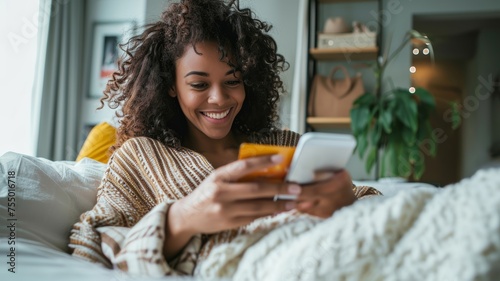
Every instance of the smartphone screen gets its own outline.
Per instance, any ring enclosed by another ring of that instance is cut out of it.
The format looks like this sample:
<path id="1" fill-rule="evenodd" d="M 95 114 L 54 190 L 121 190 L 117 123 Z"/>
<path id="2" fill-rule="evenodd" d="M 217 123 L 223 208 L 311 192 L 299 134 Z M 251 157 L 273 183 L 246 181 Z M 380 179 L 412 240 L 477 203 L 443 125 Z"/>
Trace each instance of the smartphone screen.
<path id="1" fill-rule="evenodd" d="M 351 156 L 356 145 L 355 139 L 352 135 L 344 134 L 309 132 L 301 136 L 292 160 L 291 165 L 286 177 L 286 181 L 299 183 L 300 184 L 305 184 L 313 182 L 315 178 L 315 172 L 321 170 L 339 170 L 344 169 Z"/>

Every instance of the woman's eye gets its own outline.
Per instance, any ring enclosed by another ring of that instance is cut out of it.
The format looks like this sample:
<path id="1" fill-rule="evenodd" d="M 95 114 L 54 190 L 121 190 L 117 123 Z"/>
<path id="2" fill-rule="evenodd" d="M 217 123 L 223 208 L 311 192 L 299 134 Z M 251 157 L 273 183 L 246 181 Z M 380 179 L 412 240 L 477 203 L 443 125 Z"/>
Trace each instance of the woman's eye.
<path id="1" fill-rule="evenodd" d="M 205 89 L 207 87 L 207 83 L 203 83 L 202 82 L 198 83 L 191 83 L 190 85 L 192 88 L 200 90 L 201 89 Z"/>
<path id="2" fill-rule="evenodd" d="M 236 86 L 240 84 L 242 82 L 239 80 L 230 80 L 232 81 L 227 81 L 226 84 L 230 86 Z"/>

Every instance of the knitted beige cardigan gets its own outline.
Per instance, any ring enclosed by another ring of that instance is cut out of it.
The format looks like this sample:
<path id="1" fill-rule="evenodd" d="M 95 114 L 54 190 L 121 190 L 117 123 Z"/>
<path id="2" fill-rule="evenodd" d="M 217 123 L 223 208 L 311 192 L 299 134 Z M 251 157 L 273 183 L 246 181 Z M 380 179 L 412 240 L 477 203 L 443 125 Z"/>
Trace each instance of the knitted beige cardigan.
<path id="1" fill-rule="evenodd" d="M 118 268 L 132 274 L 155 276 L 168 275 L 191 275 L 202 252 L 206 257 L 214 245 L 227 242 L 246 231 L 244 227 L 209 236 L 196 235 L 173 261 L 167 261 L 163 255 L 164 233 L 167 212 L 170 205 L 192 192 L 214 169 L 204 156 L 187 148 L 175 148 L 164 145 L 160 142 L 146 137 L 138 137 L 126 141 L 111 157 L 98 190 L 97 203 L 93 209 L 82 214 L 79 222 L 75 224 L 71 232 L 69 247 L 73 250 L 72 254 L 92 262 L 101 263 L 110 268 Z M 290 131 L 277 131 L 269 135 L 253 141 L 258 143 L 291 146 L 296 145 L 300 135 Z M 373 188 L 352 186 L 358 198 L 380 193 Z"/>

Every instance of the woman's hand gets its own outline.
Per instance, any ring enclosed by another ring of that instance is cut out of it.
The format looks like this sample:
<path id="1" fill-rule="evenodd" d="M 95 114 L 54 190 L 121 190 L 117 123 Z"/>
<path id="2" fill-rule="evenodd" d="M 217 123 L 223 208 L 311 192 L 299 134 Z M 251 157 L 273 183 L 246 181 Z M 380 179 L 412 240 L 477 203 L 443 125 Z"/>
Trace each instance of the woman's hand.
<path id="1" fill-rule="evenodd" d="M 324 218 L 331 216 L 333 212 L 345 206 L 352 205 L 357 199 L 352 188 L 352 181 L 350 175 L 345 169 L 341 171 L 333 172 L 325 172 L 317 173 L 317 181 L 311 184 L 305 185 L 302 187 L 302 191 L 298 198 L 297 205 L 297 210 L 313 215 Z"/>
<path id="2" fill-rule="evenodd" d="M 197 233 L 213 233 L 245 225 L 256 219 L 295 208 L 297 203 L 293 201 L 273 201 L 273 197 L 277 194 L 299 194 L 301 190 L 300 186 L 295 184 L 271 182 L 237 182 L 240 178 L 254 171 L 270 167 L 283 161 L 282 157 L 278 155 L 248 158 L 236 161 L 217 169 L 198 186 L 191 194 L 172 205 L 169 212 L 169 224 L 173 231 L 180 231 L 192 236 Z"/>

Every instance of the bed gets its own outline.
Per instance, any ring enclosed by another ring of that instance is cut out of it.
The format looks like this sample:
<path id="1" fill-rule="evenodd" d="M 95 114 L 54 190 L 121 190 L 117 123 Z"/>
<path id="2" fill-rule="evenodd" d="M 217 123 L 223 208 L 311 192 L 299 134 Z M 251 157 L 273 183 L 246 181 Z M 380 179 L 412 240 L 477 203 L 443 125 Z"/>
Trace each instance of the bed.
<path id="1" fill-rule="evenodd" d="M 304 215 L 285 220 L 287 213 L 255 222 L 263 231 L 239 237 L 228 244 L 219 246 L 197 266 L 194 277 L 161 277 L 160 280 L 454 280 L 500 280 L 500 167 L 479 170 L 475 175 L 443 189 L 420 183 L 404 183 L 356 182 L 356 184 L 368 184 L 381 190 L 385 195 L 361 200 L 335 213 L 331 218 L 320 220 Z M 9 152 L 0 157 L 1 182 L 0 187 L 0 280 L 150 280 L 143 276 L 130 276 L 117 270 L 111 270 L 70 256 L 67 245 L 69 232 L 81 213 L 93 207 L 97 188 L 105 168 L 105 164 L 86 158 L 76 161 L 55 161 Z M 275 227 L 276 222 L 287 221 Z"/>

